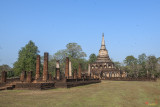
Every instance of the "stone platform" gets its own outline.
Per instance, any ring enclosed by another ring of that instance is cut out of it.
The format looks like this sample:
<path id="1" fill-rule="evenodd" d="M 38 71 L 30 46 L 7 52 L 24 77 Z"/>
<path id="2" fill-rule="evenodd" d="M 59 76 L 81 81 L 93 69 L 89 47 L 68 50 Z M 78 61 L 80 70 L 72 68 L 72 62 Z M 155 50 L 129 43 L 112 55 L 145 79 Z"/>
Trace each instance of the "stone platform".
<path id="1" fill-rule="evenodd" d="M 40 90 L 51 89 L 55 88 L 55 83 L 54 82 L 52 83 L 16 83 L 15 88 L 16 89 L 23 89 L 36 90 Z"/>
<path id="2" fill-rule="evenodd" d="M 55 86 L 57 88 L 69 88 L 79 86 L 90 84 L 96 83 L 100 83 L 102 81 L 98 79 L 67 79 L 66 81 L 62 80 L 64 81 L 56 81 Z"/>

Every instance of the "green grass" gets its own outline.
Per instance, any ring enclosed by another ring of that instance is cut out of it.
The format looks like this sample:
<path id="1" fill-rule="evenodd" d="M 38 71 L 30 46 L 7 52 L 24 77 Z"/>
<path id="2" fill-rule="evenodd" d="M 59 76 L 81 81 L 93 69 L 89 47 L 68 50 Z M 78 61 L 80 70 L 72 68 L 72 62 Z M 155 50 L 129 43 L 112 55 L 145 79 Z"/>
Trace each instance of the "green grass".
<path id="1" fill-rule="evenodd" d="M 109 107 L 160 107 L 160 80 L 156 81 L 158 82 L 143 82 L 137 81 L 139 82 L 133 81 L 103 81 L 100 83 L 83 86 L 76 87 L 67 89 L 56 89 L 39 91 L 35 90 L 12 90 L 8 91 L 8 90 L 4 91 L 0 91 L 0 107 L 78 107 Z M 154 104 L 156 100 L 158 104 Z M 150 104 L 145 104 L 147 102 Z"/>

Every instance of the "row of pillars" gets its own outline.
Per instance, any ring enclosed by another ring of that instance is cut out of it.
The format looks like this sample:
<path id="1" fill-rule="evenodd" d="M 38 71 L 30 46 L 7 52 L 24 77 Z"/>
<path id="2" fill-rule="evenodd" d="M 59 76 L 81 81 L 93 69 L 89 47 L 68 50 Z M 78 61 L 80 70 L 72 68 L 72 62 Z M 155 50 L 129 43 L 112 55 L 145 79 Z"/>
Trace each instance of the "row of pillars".
<path id="1" fill-rule="evenodd" d="M 48 58 L 49 54 L 48 53 L 44 53 L 44 60 L 43 69 L 43 73 L 42 80 L 46 82 L 49 78 L 50 81 L 51 77 L 51 74 L 48 73 Z M 36 74 L 35 78 L 36 80 L 40 78 L 40 55 L 37 55 L 36 64 Z"/>
<path id="2" fill-rule="evenodd" d="M 65 71 L 65 77 L 66 79 L 70 79 L 74 78 L 75 79 L 79 78 L 80 80 L 81 76 L 81 71 L 82 73 L 81 68 L 81 64 L 79 64 L 79 68 L 78 77 L 77 76 L 77 69 L 74 69 L 74 73 L 72 77 L 72 65 L 70 59 L 69 61 L 69 57 L 66 57 Z"/>
<path id="3" fill-rule="evenodd" d="M 45 83 L 47 80 L 51 80 L 52 78 L 51 74 L 48 73 L 48 58 L 49 54 L 48 53 L 44 53 L 44 59 L 43 70 L 43 74 L 42 79 Z M 40 55 L 37 55 L 36 64 L 36 74 L 35 78 L 36 80 L 40 78 Z M 59 80 L 60 80 L 60 74 L 61 76 L 60 72 L 60 68 L 59 61 L 57 61 L 56 64 L 56 79 Z"/>
<path id="4" fill-rule="evenodd" d="M 44 58 L 43 71 L 43 75 L 42 79 L 45 83 L 48 79 L 51 79 L 51 75 L 48 74 L 48 53 L 44 53 Z M 26 73 L 26 71 L 24 71 L 21 73 L 20 80 L 22 82 L 26 81 L 27 82 L 31 82 L 32 80 L 32 71 Z M 40 78 L 40 55 L 37 55 L 36 64 L 36 73 L 35 78 L 36 80 Z"/>
<path id="5" fill-rule="evenodd" d="M 74 69 L 73 77 L 72 74 L 72 67 L 71 62 L 67 56 L 66 60 L 65 71 L 65 78 L 70 79 L 75 78 L 73 79 L 78 79 L 76 78 L 81 79 L 82 75 L 82 66 L 83 65 L 79 64 L 78 71 L 78 76 L 77 73 L 77 69 Z M 90 76 L 90 63 L 88 66 L 88 76 Z"/>
<path id="6" fill-rule="evenodd" d="M 72 67 L 71 62 L 67 56 L 66 60 L 65 71 L 65 76 L 67 79 L 72 78 L 77 79 L 77 78 L 81 79 L 82 75 L 81 76 L 82 71 L 81 67 L 82 68 L 81 64 L 79 64 L 78 72 L 78 76 L 77 73 L 77 69 L 74 70 L 74 73 L 72 77 Z M 49 78 L 49 80 L 51 79 L 51 75 L 48 74 L 48 53 L 44 53 L 44 58 L 43 71 L 43 75 L 42 80 L 46 82 Z M 23 82 L 31 82 L 32 80 L 32 71 L 29 72 L 23 71 L 20 76 L 20 81 Z M 35 78 L 36 80 L 40 78 L 40 55 L 37 55 L 36 64 L 36 73 Z M 56 79 L 59 80 L 61 79 L 60 76 L 61 78 L 60 74 L 61 76 L 60 72 L 60 68 L 59 61 L 57 61 L 56 66 Z M 3 71 L 2 70 L 1 78 L 2 76 L 1 81 L 2 82 L 6 82 L 7 72 Z M 88 76 L 90 76 L 90 64 L 88 67 Z"/>

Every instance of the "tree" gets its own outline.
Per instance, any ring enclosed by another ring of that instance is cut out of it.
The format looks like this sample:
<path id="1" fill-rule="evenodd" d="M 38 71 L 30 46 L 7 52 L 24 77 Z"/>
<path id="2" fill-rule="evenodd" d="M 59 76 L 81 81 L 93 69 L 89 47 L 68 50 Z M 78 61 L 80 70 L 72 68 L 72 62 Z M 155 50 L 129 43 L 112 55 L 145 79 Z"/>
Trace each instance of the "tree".
<path id="1" fill-rule="evenodd" d="M 158 58 L 157 59 L 156 69 L 157 73 L 156 76 L 159 77 L 160 77 L 160 57 Z"/>
<path id="2" fill-rule="evenodd" d="M 66 57 L 68 56 L 67 50 L 65 49 L 61 50 L 60 50 L 56 52 L 53 56 L 53 58 L 60 61 L 60 63 L 64 62 Z"/>
<path id="3" fill-rule="evenodd" d="M 139 75 L 145 77 L 143 76 L 147 76 L 147 72 L 146 65 L 147 57 L 145 53 L 144 53 L 138 56 L 138 67 Z"/>
<path id="4" fill-rule="evenodd" d="M 121 67 L 122 67 L 120 62 L 116 61 L 118 62 L 114 62 L 115 67 L 121 69 Z"/>
<path id="5" fill-rule="evenodd" d="M 69 57 L 73 58 L 77 58 L 78 59 L 83 58 L 87 56 L 82 50 L 81 46 L 76 43 L 69 43 L 65 46 L 67 47 L 66 51 Z"/>
<path id="6" fill-rule="evenodd" d="M 124 61 L 124 63 L 128 66 L 133 66 L 136 62 L 137 64 L 137 60 L 134 56 L 130 55 L 132 56 L 127 56 Z"/>
<path id="7" fill-rule="evenodd" d="M 93 52 L 89 57 L 89 63 L 92 63 L 96 61 L 97 57 Z"/>
<path id="8" fill-rule="evenodd" d="M 6 64 L 4 64 L 0 66 L 0 72 L 5 71 L 11 71 L 12 68 L 8 65 Z"/>
<path id="9" fill-rule="evenodd" d="M 150 75 L 155 75 L 157 73 L 156 70 L 156 66 L 158 61 L 156 57 L 153 55 L 149 56 L 147 58 L 147 70 L 149 71 Z"/>
<path id="10" fill-rule="evenodd" d="M 126 63 L 127 69 L 129 71 L 127 71 L 131 77 L 132 76 L 137 77 L 138 75 L 137 64 L 137 60 L 134 56 L 130 55 L 132 56 L 127 56 L 124 61 L 125 65 Z"/>
<path id="11" fill-rule="evenodd" d="M 18 60 L 14 63 L 14 71 L 16 76 L 17 76 L 23 71 L 35 71 L 36 67 L 36 57 L 38 53 L 39 53 L 38 48 L 35 44 L 35 43 L 30 40 L 28 43 L 29 44 L 26 44 L 24 48 L 23 46 L 19 52 Z"/>
<path id="12" fill-rule="evenodd" d="M 82 63 L 83 66 L 85 62 L 86 64 L 86 60 L 83 58 L 86 57 L 86 53 L 84 52 L 83 51 L 81 47 L 81 46 L 76 43 L 69 43 L 66 45 L 66 49 L 60 50 L 56 52 L 53 56 L 53 59 L 55 59 L 55 61 L 58 60 L 60 61 L 60 66 L 62 71 L 66 70 L 65 69 L 65 61 L 66 57 L 69 57 L 72 63 L 72 69 L 75 70 L 73 69 L 78 69 L 78 64 L 81 63 Z"/>

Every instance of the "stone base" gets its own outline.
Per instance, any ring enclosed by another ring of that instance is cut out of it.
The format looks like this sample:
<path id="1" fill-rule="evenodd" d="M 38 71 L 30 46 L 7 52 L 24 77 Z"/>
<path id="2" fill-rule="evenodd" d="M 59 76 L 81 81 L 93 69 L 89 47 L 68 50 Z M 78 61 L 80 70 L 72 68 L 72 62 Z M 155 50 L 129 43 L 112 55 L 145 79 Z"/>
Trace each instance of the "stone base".
<path id="1" fill-rule="evenodd" d="M 66 82 L 62 81 L 58 81 L 55 83 L 55 87 L 58 88 L 69 88 L 77 86 L 87 85 L 88 84 L 99 83 L 102 81 L 98 79 L 66 79 Z"/>
<path id="2" fill-rule="evenodd" d="M 17 83 L 15 87 L 15 89 L 27 89 L 36 90 L 37 89 L 38 90 L 51 89 L 55 88 L 55 83 Z"/>

